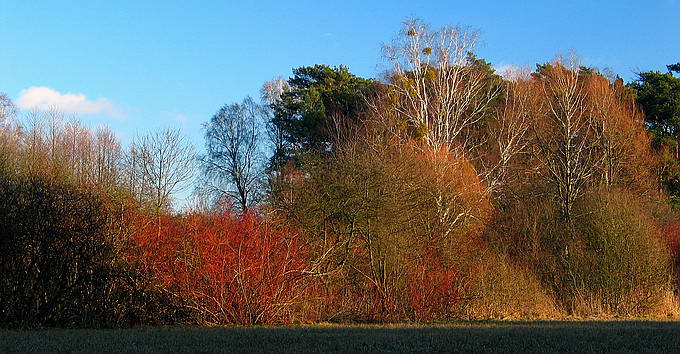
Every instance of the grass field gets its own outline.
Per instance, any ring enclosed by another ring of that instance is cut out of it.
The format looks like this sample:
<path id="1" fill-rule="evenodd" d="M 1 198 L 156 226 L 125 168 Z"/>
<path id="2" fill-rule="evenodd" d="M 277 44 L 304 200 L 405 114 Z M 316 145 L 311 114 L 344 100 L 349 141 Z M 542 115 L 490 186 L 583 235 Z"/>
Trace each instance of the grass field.
<path id="1" fill-rule="evenodd" d="M 246 353 L 371 352 L 398 353 L 407 352 L 599 352 L 680 352 L 680 322 L 653 321 L 573 322 L 479 322 L 424 326 L 407 325 L 359 326 L 243 327 L 215 328 L 187 327 L 151 327 L 109 330 L 80 330 L 60 329 L 38 330 L 0 330 L 0 353 L 28 352 L 90 352 L 94 353 L 147 352 L 178 353 Z"/>

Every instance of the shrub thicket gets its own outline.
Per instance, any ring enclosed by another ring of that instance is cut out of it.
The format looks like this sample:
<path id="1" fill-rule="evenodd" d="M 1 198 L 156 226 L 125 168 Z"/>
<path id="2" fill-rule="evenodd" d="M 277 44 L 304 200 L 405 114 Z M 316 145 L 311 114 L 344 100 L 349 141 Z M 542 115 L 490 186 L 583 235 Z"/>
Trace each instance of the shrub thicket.
<path id="1" fill-rule="evenodd" d="M 145 289 L 144 275 L 126 262 L 120 225 L 116 228 L 112 227 L 113 210 L 108 208 L 101 197 L 70 184 L 53 180 L 45 176 L 34 175 L 27 177 L 15 176 L 5 171 L 0 176 L 0 326 L 114 326 L 153 322 L 162 318 L 157 311 L 165 307 L 160 297 Z"/>
<path id="2" fill-rule="evenodd" d="M 159 221 L 151 216 L 140 218 L 141 226 L 132 236 L 137 250 L 135 257 L 146 271 L 151 272 L 157 281 L 157 285 L 173 296 L 190 322 L 205 325 L 244 324 L 264 324 L 287 323 L 301 320 L 302 316 L 297 309 L 303 300 L 305 283 L 303 272 L 307 267 L 306 249 L 296 233 L 283 226 L 250 213 L 238 217 L 226 212 L 204 215 L 194 214 L 181 217 L 163 217 Z"/>
<path id="3" fill-rule="evenodd" d="M 461 300 L 469 296 L 468 289 L 475 280 L 475 268 L 481 246 L 481 233 L 489 206 L 484 187 L 467 161 L 445 149 L 437 150 L 412 143 L 387 144 L 383 141 L 351 143 L 338 149 L 330 160 L 308 166 L 309 178 L 292 185 L 293 190 L 280 192 L 279 208 L 285 210 L 287 221 L 308 237 L 312 274 L 322 278 L 326 287 L 323 291 L 343 302 L 323 304 L 332 307 L 321 310 L 332 319 L 373 320 L 417 319 L 422 320 L 452 316 Z"/>
<path id="4" fill-rule="evenodd" d="M 660 231 L 640 201 L 625 191 L 611 191 L 597 190 L 590 193 L 576 207 L 578 217 L 569 224 L 560 223 L 557 229 L 568 236 L 564 243 L 564 249 L 557 264 L 559 275 L 555 290 L 565 307 L 575 313 L 601 312 L 622 315 L 645 314 L 660 304 L 670 287 L 670 264 L 669 253 L 661 238 Z"/>
<path id="5" fill-rule="evenodd" d="M 492 241 L 497 245 L 503 245 L 504 252 L 529 267 L 538 277 L 554 297 L 561 309 L 570 314 L 601 314 L 624 315 L 648 313 L 659 305 L 670 289 L 670 255 L 656 223 L 639 197 L 622 190 L 594 189 L 574 205 L 574 215 L 569 219 L 564 218 L 555 204 L 549 201 L 541 202 L 531 199 L 516 206 L 517 215 L 506 216 L 498 234 L 500 240 Z"/>

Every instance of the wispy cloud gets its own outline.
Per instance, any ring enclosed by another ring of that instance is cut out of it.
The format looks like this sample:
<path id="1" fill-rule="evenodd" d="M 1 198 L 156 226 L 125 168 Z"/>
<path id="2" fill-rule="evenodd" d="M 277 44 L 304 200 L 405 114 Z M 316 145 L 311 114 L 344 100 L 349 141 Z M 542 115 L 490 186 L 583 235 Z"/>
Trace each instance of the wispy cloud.
<path id="1" fill-rule="evenodd" d="M 19 108 L 30 110 L 34 109 L 41 110 L 57 109 L 66 114 L 92 115 L 96 114 L 100 114 L 121 120 L 125 118 L 121 111 L 108 100 L 104 98 L 99 98 L 95 100 L 88 99 L 86 95 L 81 93 L 62 93 L 48 87 L 40 86 L 35 86 L 21 91 L 18 97 L 17 104 Z"/>

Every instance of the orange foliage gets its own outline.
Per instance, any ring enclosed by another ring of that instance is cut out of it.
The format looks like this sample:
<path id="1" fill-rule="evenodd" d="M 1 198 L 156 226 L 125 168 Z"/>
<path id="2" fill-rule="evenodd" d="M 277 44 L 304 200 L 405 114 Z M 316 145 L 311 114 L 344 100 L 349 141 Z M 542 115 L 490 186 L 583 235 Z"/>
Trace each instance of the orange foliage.
<path id="1" fill-rule="evenodd" d="M 656 179 L 653 174 L 656 162 L 652 152 L 650 139 L 644 126 L 644 115 L 636 103 L 634 98 L 619 81 L 612 83 L 602 75 L 588 75 L 584 82 L 587 102 L 587 112 L 592 118 L 597 140 L 592 144 L 598 144 L 602 156 L 600 169 L 604 183 L 624 185 L 643 192 L 653 190 Z"/>

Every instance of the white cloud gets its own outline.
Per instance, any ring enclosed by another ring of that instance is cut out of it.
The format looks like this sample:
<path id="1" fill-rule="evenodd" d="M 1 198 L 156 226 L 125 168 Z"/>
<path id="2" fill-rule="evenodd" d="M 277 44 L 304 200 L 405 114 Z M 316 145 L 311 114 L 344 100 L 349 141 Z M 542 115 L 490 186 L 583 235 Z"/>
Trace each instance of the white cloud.
<path id="1" fill-rule="evenodd" d="M 498 66 L 494 66 L 495 72 L 502 77 L 507 80 L 511 80 L 511 81 L 519 79 L 528 77 L 531 72 L 530 68 L 518 66 L 513 64 L 502 64 Z"/>
<path id="2" fill-rule="evenodd" d="M 21 91 L 17 100 L 17 104 L 19 108 L 29 110 L 35 109 L 42 110 L 57 109 L 66 114 L 78 114 L 87 115 L 100 114 L 109 116 L 118 119 L 124 119 L 124 115 L 108 100 L 104 98 L 99 98 L 95 100 L 89 100 L 84 94 L 80 93 L 75 94 L 71 93 L 61 93 L 48 87 L 40 86 L 36 86 Z"/>

